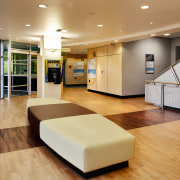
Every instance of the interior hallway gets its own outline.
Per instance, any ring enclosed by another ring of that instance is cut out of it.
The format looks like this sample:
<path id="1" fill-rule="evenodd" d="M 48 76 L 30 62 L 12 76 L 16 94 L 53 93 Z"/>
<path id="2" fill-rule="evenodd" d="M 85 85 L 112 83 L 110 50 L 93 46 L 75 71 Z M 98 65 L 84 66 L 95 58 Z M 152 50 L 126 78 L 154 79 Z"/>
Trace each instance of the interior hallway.
<path id="1" fill-rule="evenodd" d="M 145 180 L 143 179 L 152 180 L 156 179 L 171 180 L 180 180 L 180 113 L 176 111 L 166 110 L 163 112 L 159 108 L 144 102 L 144 97 L 138 98 L 122 99 L 89 92 L 85 89 L 78 89 L 66 88 L 64 90 L 63 99 L 76 103 L 109 118 L 117 124 L 121 125 L 136 137 L 135 157 L 129 161 L 129 167 L 96 177 L 90 179 L 95 180 L 117 180 L 121 179 L 128 180 Z M 34 135 L 29 126 L 26 113 L 26 103 L 29 98 L 35 98 L 36 94 L 31 96 L 18 97 L 8 100 L 6 99 L 0 100 L 0 180 L 33 180 L 57 180 L 78 180 L 84 179 L 66 164 L 61 159 L 39 140 Z"/>

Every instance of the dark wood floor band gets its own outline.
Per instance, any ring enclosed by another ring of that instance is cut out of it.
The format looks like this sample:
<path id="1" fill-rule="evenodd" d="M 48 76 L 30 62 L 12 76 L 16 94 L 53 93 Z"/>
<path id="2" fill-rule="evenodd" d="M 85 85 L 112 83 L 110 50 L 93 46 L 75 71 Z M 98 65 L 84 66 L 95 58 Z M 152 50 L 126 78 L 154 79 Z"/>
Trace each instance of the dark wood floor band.
<path id="1" fill-rule="evenodd" d="M 0 153 L 4 153 L 9 152 L 26 149 L 40 146 L 44 145 L 42 141 L 35 135 L 30 126 L 24 126 L 22 127 L 11 128 L 5 129 L 0 129 Z"/>
<path id="2" fill-rule="evenodd" d="M 161 109 L 156 109 L 152 110 L 149 110 L 136 112 L 120 114 L 106 116 L 106 117 L 125 129 L 127 130 L 142 127 L 149 126 L 153 125 L 167 122 L 172 121 L 180 120 L 180 112 L 178 111 L 164 109 L 166 110 L 162 111 Z M 12 128 L 4 129 L 0 129 L 0 153 L 4 153 L 14 151 L 26 149 L 40 146 L 44 145 L 42 141 L 35 134 L 32 130 L 30 126 L 25 126 L 21 127 Z"/>
<path id="3" fill-rule="evenodd" d="M 118 125 L 127 130 L 129 129 L 133 129 L 142 127 L 154 125 L 168 122 L 173 121 L 180 120 L 180 111 L 165 109 L 163 111 L 160 109 L 153 109 L 155 110 L 150 110 L 134 112 L 121 114 L 112 115 L 104 116 L 114 122 Z"/>

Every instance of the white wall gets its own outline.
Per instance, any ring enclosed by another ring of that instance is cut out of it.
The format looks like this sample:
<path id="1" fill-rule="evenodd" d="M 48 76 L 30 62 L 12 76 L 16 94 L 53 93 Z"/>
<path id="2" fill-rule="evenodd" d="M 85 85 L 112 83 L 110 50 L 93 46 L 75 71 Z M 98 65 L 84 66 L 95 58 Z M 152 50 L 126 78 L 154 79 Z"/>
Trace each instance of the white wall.
<path id="1" fill-rule="evenodd" d="M 49 49 L 44 48 L 44 45 L 49 43 L 44 41 L 48 39 L 46 39 L 46 38 L 42 37 L 41 40 L 41 53 L 40 51 L 41 56 L 38 56 L 37 69 L 37 96 L 42 98 L 43 97 L 55 97 L 59 99 L 61 98 L 61 84 L 55 84 L 52 82 L 45 82 L 45 60 L 61 60 L 61 50 L 59 49 L 55 51 L 52 51 Z M 59 37 L 58 40 L 59 41 L 61 42 L 61 40 Z"/>
<path id="2" fill-rule="evenodd" d="M 161 72 L 171 64 L 171 41 L 170 39 L 160 38 L 149 38 L 151 39 L 147 39 L 130 42 L 124 43 L 122 43 L 122 82 L 122 87 L 123 91 L 122 94 L 123 96 L 134 95 L 144 94 L 145 92 L 145 86 L 144 81 L 147 80 L 151 80 L 154 78 Z M 145 54 L 154 54 L 155 64 L 155 73 L 153 74 L 145 74 Z"/>
<path id="3" fill-rule="evenodd" d="M 54 97 L 60 99 L 61 99 L 61 84 L 55 84 L 52 82 L 45 82 L 45 78 L 44 80 L 44 97 Z M 61 60 L 61 50 L 58 50 L 54 52 L 49 51 L 51 50 L 45 49 L 44 50 L 44 60 Z"/>

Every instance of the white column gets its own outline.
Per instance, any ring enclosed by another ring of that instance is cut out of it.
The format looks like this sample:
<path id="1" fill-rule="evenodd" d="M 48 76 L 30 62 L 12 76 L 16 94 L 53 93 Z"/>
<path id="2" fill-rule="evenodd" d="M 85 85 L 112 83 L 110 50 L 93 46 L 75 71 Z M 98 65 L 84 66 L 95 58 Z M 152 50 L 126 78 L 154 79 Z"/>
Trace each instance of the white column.
<path id="1" fill-rule="evenodd" d="M 51 34 L 44 35 L 44 37 L 42 37 L 41 44 L 41 49 L 42 47 L 40 54 L 42 54 L 42 64 L 41 62 L 42 68 L 41 67 L 42 72 L 42 93 L 42 97 L 55 97 L 59 99 L 61 98 L 61 84 L 55 84 L 52 82 L 45 82 L 45 60 L 61 60 L 61 33 L 57 32 L 59 33 Z"/>

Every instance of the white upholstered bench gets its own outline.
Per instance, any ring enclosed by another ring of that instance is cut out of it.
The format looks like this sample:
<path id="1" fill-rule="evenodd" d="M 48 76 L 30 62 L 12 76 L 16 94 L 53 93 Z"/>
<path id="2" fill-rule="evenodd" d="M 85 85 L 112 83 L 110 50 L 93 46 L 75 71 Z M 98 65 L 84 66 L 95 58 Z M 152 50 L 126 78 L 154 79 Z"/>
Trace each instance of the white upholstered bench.
<path id="1" fill-rule="evenodd" d="M 106 118 L 98 114 L 94 113 L 95 114 L 90 114 L 76 115 L 64 117 L 48 119 L 40 121 L 39 130 L 39 135 L 42 140 L 51 148 L 58 154 L 77 168 L 84 173 L 88 173 L 96 170 L 110 166 L 130 160 L 134 155 L 134 150 L 135 140 L 134 136 L 125 130 Z M 66 110 L 70 103 L 66 105 Z M 69 113 L 71 110 L 69 108 Z"/>

